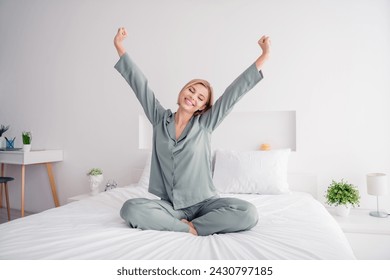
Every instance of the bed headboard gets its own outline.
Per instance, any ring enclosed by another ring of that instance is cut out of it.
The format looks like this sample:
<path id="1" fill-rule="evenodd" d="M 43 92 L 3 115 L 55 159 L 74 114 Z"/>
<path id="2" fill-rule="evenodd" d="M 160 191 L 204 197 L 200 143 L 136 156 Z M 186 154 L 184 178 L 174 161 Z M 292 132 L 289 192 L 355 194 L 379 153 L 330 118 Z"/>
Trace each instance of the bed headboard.
<path id="1" fill-rule="evenodd" d="M 218 148 L 242 151 L 258 150 L 261 144 L 269 144 L 272 149 L 278 149 L 289 148 L 293 151 L 296 151 L 296 111 L 264 111 L 262 112 L 234 112 L 230 113 L 213 133 L 212 140 L 212 149 Z"/>

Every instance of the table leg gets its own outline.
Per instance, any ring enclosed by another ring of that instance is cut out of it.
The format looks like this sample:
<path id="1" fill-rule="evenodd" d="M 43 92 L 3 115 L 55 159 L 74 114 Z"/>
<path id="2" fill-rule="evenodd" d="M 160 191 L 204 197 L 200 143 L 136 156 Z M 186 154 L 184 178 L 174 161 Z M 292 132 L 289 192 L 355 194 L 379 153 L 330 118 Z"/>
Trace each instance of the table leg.
<path id="1" fill-rule="evenodd" d="M 46 163 L 47 171 L 48 174 L 51 187 L 53 198 L 55 206 L 58 207 L 60 206 L 57 194 L 55 181 L 54 178 L 53 174 L 52 167 L 51 163 Z"/>
<path id="2" fill-rule="evenodd" d="M 11 219 L 10 214 L 10 206 L 8 192 L 7 181 L 4 185 L 5 191 L 6 200 L 7 208 L 8 221 L 12 220 Z"/>
<path id="3" fill-rule="evenodd" d="M 3 184 L 1 184 L 0 187 L 0 208 L 2 208 L 2 199 L 3 201 L 2 197 L 3 189 Z M 3 177 L 4 177 L 4 163 L 2 163 L 1 166 L 1 174 L 0 176 Z"/>
<path id="4" fill-rule="evenodd" d="M 25 166 L 24 163 L 21 167 L 21 217 L 24 217 L 24 213 L 25 199 Z"/>

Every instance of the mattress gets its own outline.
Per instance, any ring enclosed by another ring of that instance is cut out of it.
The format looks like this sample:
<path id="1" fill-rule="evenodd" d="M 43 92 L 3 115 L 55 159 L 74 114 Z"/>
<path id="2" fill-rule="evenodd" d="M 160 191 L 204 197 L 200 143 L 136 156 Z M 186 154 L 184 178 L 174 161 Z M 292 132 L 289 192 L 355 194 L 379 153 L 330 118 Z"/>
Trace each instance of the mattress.
<path id="1" fill-rule="evenodd" d="M 220 195 L 223 197 L 235 197 L 249 201 L 257 207 L 259 215 L 259 223 L 251 231 L 205 236 L 194 236 L 187 233 L 132 229 L 128 227 L 119 215 L 120 208 L 127 199 L 138 197 L 156 198 L 141 186 L 134 185 L 126 187 L 114 189 L 89 198 L 19 219 L 0 225 L 0 259 L 89 259 L 94 260 L 105 259 L 170 260 L 174 259 L 183 260 L 199 259 L 248 260 L 268 259 L 272 260 L 341 259 L 355 259 L 349 243 L 338 225 L 323 206 L 309 194 L 297 192 L 277 195 L 233 194 Z"/>

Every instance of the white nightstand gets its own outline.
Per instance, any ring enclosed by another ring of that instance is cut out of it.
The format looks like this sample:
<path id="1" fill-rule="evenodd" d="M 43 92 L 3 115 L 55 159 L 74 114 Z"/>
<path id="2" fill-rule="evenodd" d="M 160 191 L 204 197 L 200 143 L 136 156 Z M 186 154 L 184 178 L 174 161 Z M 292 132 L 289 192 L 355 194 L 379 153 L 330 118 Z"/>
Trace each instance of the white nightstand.
<path id="1" fill-rule="evenodd" d="M 352 209 L 348 217 L 342 217 L 335 215 L 335 208 L 328 208 L 329 211 L 338 223 L 344 232 L 354 252 L 357 259 L 383 259 L 390 260 L 390 216 L 387 218 L 378 218 L 368 215 L 371 210 L 363 209 Z"/>
<path id="2" fill-rule="evenodd" d="M 89 194 L 82 194 L 80 195 L 75 196 L 71 197 L 70 196 L 67 200 L 67 203 L 69 203 L 81 200 L 87 198 L 91 197 L 93 195 Z"/>

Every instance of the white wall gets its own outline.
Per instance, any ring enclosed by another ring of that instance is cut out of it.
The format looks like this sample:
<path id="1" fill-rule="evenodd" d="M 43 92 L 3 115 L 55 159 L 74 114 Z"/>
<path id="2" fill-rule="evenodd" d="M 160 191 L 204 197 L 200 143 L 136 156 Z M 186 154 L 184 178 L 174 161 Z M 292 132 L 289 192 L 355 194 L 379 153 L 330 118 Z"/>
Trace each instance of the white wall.
<path id="1" fill-rule="evenodd" d="M 271 1 L 207 0 L 191 1 L 176 0 L 164 1 L 56 1 L 40 0 L 28 1 L 0 0 L 0 124 L 8 124 L 12 126 L 5 136 L 17 136 L 17 146 L 21 144 L 21 132 L 28 129 L 33 132 L 33 148 L 59 148 L 65 151 L 65 160 L 54 167 L 61 204 L 70 196 L 88 192 L 88 183 L 85 174 L 90 167 L 102 167 L 106 178 L 115 178 L 121 186 L 135 181 L 130 169 L 143 166 L 145 152 L 138 150 L 138 114 L 143 112 L 125 82 L 113 67 L 118 58 L 112 43 L 118 26 L 126 26 L 130 34 L 125 44 L 128 51 L 144 71 L 162 104 L 175 110 L 176 94 L 189 79 L 199 77 L 210 80 L 218 95 L 246 67 L 255 60 L 260 51 L 256 41 L 263 33 L 272 36 L 272 57 L 264 69 L 265 79 L 235 107 L 236 111 L 256 111 L 289 110 L 296 111 L 297 123 L 297 150 L 290 161 L 290 170 L 317 174 L 321 194 L 332 179 L 345 179 L 359 186 L 362 197 L 362 207 L 373 207 L 376 198 L 365 195 L 365 174 L 369 172 L 384 172 L 390 174 L 390 81 L 390 2 L 385 0 Z M 26 210 L 41 211 L 53 206 L 44 167 L 32 166 L 27 169 Z M 19 178 L 10 190 L 12 208 L 20 208 Z M 19 168 L 8 167 L 7 174 L 19 177 Z M 390 211 L 390 196 L 386 196 L 383 206 Z"/>

